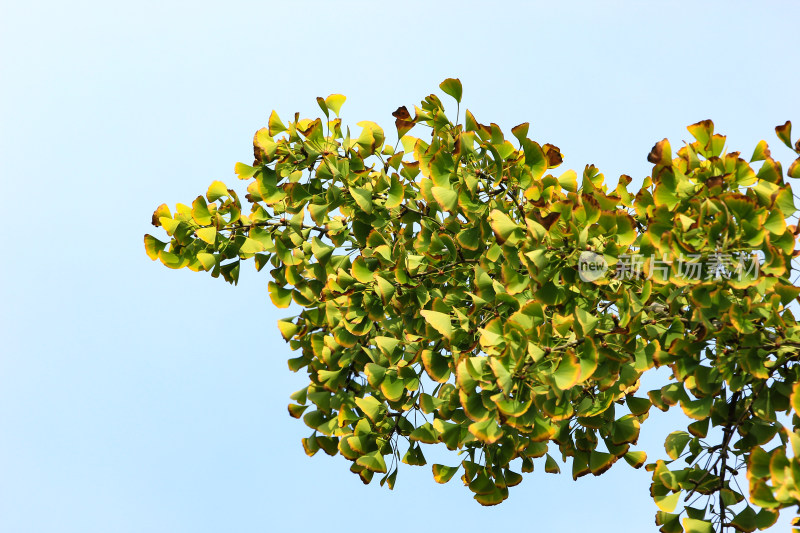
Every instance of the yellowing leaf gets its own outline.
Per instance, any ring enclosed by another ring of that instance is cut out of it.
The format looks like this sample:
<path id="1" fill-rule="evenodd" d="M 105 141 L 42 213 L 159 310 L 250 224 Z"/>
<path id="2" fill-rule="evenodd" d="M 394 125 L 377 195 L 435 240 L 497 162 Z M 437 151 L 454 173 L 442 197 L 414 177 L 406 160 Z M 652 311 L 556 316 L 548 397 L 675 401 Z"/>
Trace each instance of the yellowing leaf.
<path id="1" fill-rule="evenodd" d="M 714 529 L 712 523 L 704 520 L 700 520 L 686 517 L 682 521 L 685 533 L 713 533 Z M 675 496 L 677 496 L 681 493 L 676 493 Z"/>
<path id="2" fill-rule="evenodd" d="M 238 177 L 243 180 L 253 177 L 258 170 L 258 168 L 239 162 L 237 162 L 234 169 Z"/>
<path id="3" fill-rule="evenodd" d="M 431 192 L 442 210 L 455 213 L 458 201 L 458 194 L 452 189 L 444 187 L 439 187 L 435 186 L 431 188 Z"/>
<path id="4" fill-rule="evenodd" d="M 365 284 L 372 282 L 374 278 L 373 273 L 367 266 L 363 256 L 358 256 L 353 262 L 350 272 L 353 277 L 358 281 Z"/>
<path id="5" fill-rule="evenodd" d="M 374 397 L 372 396 L 366 396 L 362 398 L 356 398 L 355 402 L 359 409 L 361 409 L 373 423 L 378 423 L 383 417 L 386 410 L 385 406 Z"/>
<path id="6" fill-rule="evenodd" d="M 338 118 L 341 107 L 346 100 L 346 96 L 339 94 L 330 94 L 324 101 L 327 107 L 335 113 Z"/>
<path id="7" fill-rule="evenodd" d="M 558 177 L 558 181 L 562 188 L 570 192 L 576 192 L 578 188 L 577 181 L 577 175 L 575 171 L 570 169 L 563 173 L 562 175 Z"/>
<path id="8" fill-rule="evenodd" d="M 261 242 L 254 239 L 247 237 L 239 249 L 240 254 L 253 254 L 264 251 L 264 246 Z"/>
<path id="9" fill-rule="evenodd" d="M 148 256 L 151 260 L 155 260 L 159 258 L 159 253 L 164 250 L 167 244 L 155 238 L 150 235 L 144 235 L 144 241 L 146 252 Z"/>
<path id="10" fill-rule="evenodd" d="M 449 358 L 444 356 L 431 350 L 424 350 L 422 353 L 422 361 L 425 369 L 430 378 L 437 382 L 442 383 L 446 382 L 449 378 L 451 371 L 449 364 Z"/>
<path id="11" fill-rule="evenodd" d="M 196 233 L 199 238 L 205 242 L 212 245 L 215 243 L 217 232 L 216 228 L 212 226 L 213 227 L 207 227 L 196 230 Z"/>
<path id="12" fill-rule="evenodd" d="M 299 326 L 291 321 L 291 319 L 283 319 L 278 321 L 278 326 L 284 339 L 288 341 L 300 330 Z"/>
<path id="13" fill-rule="evenodd" d="M 646 462 L 647 458 L 646 452 L 642 451 L 629 451 L 623 456 L 626 462 L 634 468 L 638 469 Z"/>
<path id="14" fill-rule="evenodd" d="M 670 513 L 675 509 L 680 498 L 681 492 L 675 492 L 677 493 L 666 494 L 662 496 L 655 496 L 654 500 L 656 504 L 662 511 Z"/>
<path id="15" fill-rule="evenodd" d="M 430 325 L 444 337 L 449 340 L 452 338 L 453 330 L 450 317 L 448 314 L 430 310 L 422 310 L 420 313 Z"/>
<path id="16" fill-rule="evenodd" d="M 158 257 L 165 266 L 172 269 L 179 269 L 189 264 L 189 259 L 173 253 L 162 250 L 158 253 Z"/>
<path id="17" fill-rule="evenodd" d="M 273 137 L 278 134 L 286 130 L 286 126 L 282 122 L 277 113 L 273 110 L 270 115 L 268 122 L 268 131 L 269 135 Z"/>
<path id="18" fill-rule="evenodd" d="M 286 308 L 291 304 L 292 298 L 292 290 L 280 286 L 273 282 L 268 282 L 268 290 L 272 303 L 279 308 Z"/>
<path id="19" fill-rule="evenodd" d="M 497 442 L 503 435 L 503 431 L 498 425 L 495 419 L 490 417 L 485 420 L 470 424 L 469 430 L 476 438 L 485 443 L 490 444 Z"/>
<path id="20" fill-rule="evenodd" d="M 462 86 L 460 80 L 457 78 L 446 78 L 439 86 L 444 92 L 455 99 L 459 104 L 462 97 Z"/>
<path id="21" fill-rule="evenodd" d="M 561 390 L 566 390 L 571 388 L 578 383 L 580 376 L 580 364 L 574 352 L 568 349 L 563 355 L 557 369 L 553 374 L 556 386 Z"/>
<path id="22" fill-rule="evenodd" d="M 497 209 L 493 209 L 488 218 L 492 228 L 498 240 L 501 244 L 507 242 L 512 245 L 519 241 L 524 234 L 524 229 L 513 221 L 504 213 Z"/>
<path id="23" fill-rule="evenodd" d="M 219 199 L 228 195 L 228 191 L 227 187 L 223 182 L 219 181 L 214 181 L 209 187 L 206 195 L 208 202 L 214 202 Z"/>
<path id="24" fill-rule="evenodd" d="M 443 484 L 448 482 L 458 470 L 459 467 L 452 467 L 439 464 L 433 464 L 432 468 L 434 480 L 438 483 Z"/>
<path id="25" fill-rule="evenodd" d="M 198 260 L 206 271 L 210 270 L 215 267 L 217 262 L 216 257 L 212 254 L 204 252 L 200 252 L 196 255 Z"/>

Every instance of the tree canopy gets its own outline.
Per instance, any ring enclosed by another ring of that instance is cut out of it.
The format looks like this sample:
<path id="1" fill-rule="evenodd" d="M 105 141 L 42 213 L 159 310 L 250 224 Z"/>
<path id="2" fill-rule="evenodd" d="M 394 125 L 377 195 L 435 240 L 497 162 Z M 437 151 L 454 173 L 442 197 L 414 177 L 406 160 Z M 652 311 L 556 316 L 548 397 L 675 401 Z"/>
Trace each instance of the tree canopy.
<path id="1" fill-rule="evenodd" d="M 312 430 L 302 442 L 307 454 L 340 454 L 361 479 L 394 487 L 400 464 L 426 465 L 425 444 L 451 449 L 452 462 L 431 465 L 434 481 L 445 484 L 457 474 L 480 505 L 498 505 L 536 464 L 551 474 L 568 464 L 573 478 L 604 473 L 619 461 L 651 471 L 657 523 L 664 533 L 765 529 L 776 522 L 780 509 L 800 505 L 800 326 L 790 308 L 800 291 L 791 279 L 796 237 L 794 193 L 764 140 L 757 144 L 749 161 L 727 147 L 709 119 L 687 127 L 694 140 L 674 151 L 666 138 L 647 155 L 654 168 L 637 191 L 629 191 L 632 179 L 625 175 L 611 185 L 595 166 L 559 172 L 563 157 L 558 147 L 529 139 L 527 122 L 512 128 L 509 139 L 495 123 L 481 124 L 468 109 L 460 121 L 461 85 L 457 79 L 446 79 L 439 88 L 455 100 L 456 121 L 449 119 L 440 98 L 431 93 L 413 111 L 397 108 L 392 143 L 378 124 L 364 120 L 355 136 L 339 117 L 344 95 L 316 98 L 324 118 L 283 120 L 274 111 L 254 138 L 254 164 L 236 163 L 237 178 L 248 181 L 245 199 L 219 180 L 189 205 L 158 206 L 151 222 L 168 233 L 167 242 L 145 235 L 146 254 L 169 267 L 205 271 L 236 284 L 243 259 L 270 273 L 268 292 L 277 308 L 295 304 L 300 313 L 277 324 L 296 357 L 289 360 L 290 370 L 308 372 L 308 386 L 294 393 L 288 411 Z M 666 437 L 667 459 L 648 464 L 645 451 L 634 449 L 651 407 L 665 411 L 678 405 L 692 422 Z M 668 383 L 656 390 L 639 391 L 642 374 L 665 365 L 672 371 Z M 800 155 L 788 122 L 776 128 L 779 139 Z M 800 179 L 800 157 L 789 166 L 788 176 Z"/>

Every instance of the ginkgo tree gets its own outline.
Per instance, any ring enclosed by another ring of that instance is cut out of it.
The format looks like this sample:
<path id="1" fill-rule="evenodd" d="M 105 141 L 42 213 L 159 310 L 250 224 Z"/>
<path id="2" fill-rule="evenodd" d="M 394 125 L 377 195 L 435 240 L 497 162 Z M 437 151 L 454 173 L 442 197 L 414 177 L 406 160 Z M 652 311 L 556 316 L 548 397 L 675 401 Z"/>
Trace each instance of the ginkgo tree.
<path id="1" fill-rule="evenodd" d="M 763 140 L 748 160 L 725 148 L 725 139 L 708 119 L 687 127 L 695 141 L 674 151 L 665 138 L 647 156 L 654 168 L 637 191 L 629 191 L 633 179 L 624 175 L 613 185 L 593 166 L 562 172 L 559 148 L 529 139 L 527 123 L 514 127 L 508 138 L 496 124 L 481 124 L 468 109 L 460 121 L 461 85 L 457 79 L 446 79 L 439 88 L 455 100 L 456 120 L 448 119 L 441 99 L 431 93 L 411 113 L 403 106 L 393 113 L 396 131 L 389 136 L 374 122 L 360 122 L 355 136 L 339 117 L 344 95 L 316 99 L 324 117 L 282 121 L 274 111 L 253 139 L 255 161 L 234 166 L 239 179 L 247 181 L 245 200 L 219 180 L 189 205 L 158 206 L 151 221 L 167 233 L 167 241 L 145 235 L 146 254 L 169 267 L 205 271 L 236 284 L 243 259 L 269 273 L 268 293 L 276 307 L 299 306 L 300 314 L 277 323 L 294 356 L 288 368 L 308 373 L 308 385 L 292 395 L 288 414 L 303 421 L 312 431 L 302 442 L 307 454 L 341 455 L 364 483 L 395 484 L 400 464 L 426 465 L 426 445 L 451 449 L 452 462 L 431 465 L 434 481 L 444 484 L 457 475 L 481 505 L 498 505 L 536 464 L 551 474 L 567 464 L 573 477 L 602 474 L 619 461 L 651 471 L 657 524 L 662 532 L 754 531 L 772 526 L 783 509 L 800 505 L 800 327 L 790 308 L 800 292 L 790 279 L 798 227 L 789 223 L 795 211 L 793 191 Z M 648 464 L 645 452 L 634 447 L 651 408 L 665 410 L 678 405 L 692 422 L 666 437 L 667 459 Z M 641 376 L 658 366 L 671 369 L 668 382 L 657 390 L 639 391 Z M 800 155 L 788 122 L 776 128 L 779 139 Z M 788 169 L 789 177 L 800 178 L 800 157 Z"/>

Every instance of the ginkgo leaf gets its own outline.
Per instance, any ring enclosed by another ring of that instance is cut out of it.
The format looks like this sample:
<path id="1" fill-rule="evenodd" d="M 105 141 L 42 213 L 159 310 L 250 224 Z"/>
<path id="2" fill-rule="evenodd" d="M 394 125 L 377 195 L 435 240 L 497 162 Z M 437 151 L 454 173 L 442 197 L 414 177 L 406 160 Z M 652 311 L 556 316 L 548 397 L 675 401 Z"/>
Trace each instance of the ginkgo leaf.
<path id="1" fill-rule="evenodd" d="M 447 314 L 430 310 L 422 310 L 420 313 L 430 325 L 444 337 L 448 340 L 452 338 L 453 332 L 450 316 Z"/>
<path id="2" fill-rule="evenodd" d="M 453 97 L 456 101 L 460 103 L 462 96 L 462 86 L 460 80 L 457 78 L 448 78 L 442 82 L 439 86 L 445 93 Z"/>
<path id="3" fill-rule="evenodd" d="M 452 467 L 439 464 L 433 464 L 432 467 L 434 480 L 438 483 L 447 483 L 459 469 L 458 467 Z"/>
<path id="4" fill-rule="evenodd" d="M 332 110 L 338 117 L 342 106 L 346 100 L 346 96 L 339 94 L 330 94 L 324 101 L 327 107 Z"/>

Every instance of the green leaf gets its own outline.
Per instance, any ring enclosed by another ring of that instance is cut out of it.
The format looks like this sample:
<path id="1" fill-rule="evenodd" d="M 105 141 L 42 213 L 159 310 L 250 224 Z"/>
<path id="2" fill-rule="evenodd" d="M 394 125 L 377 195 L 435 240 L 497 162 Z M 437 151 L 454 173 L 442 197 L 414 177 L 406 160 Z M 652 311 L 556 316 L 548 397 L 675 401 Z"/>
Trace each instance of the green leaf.
<path id="1" fill-rule="evenodd" d="M 427 462 L 424 456 L 420 447 L 411 445 L 402 460 L 402 462 L 409 465 L 422 466 L 428 463 Z"/>
<path id="2" fill-rule="evenodd" d="M 627 396 L 626 401 L 627 405 L 633 415 L 638 416 L 647 413 L 652 405 L 651 401 L 647 398 L 640 398 L 631 396 Z"/>
<path id="3" fill-rule="evenodd" d="M 761 509 L 756 516 L 756 525 L 758 529 L 763 530 L 768 528 L 774 525 L 779 517 L 779 513 L 775 511 L 768 509 Z"/>
<path id="4" fill-rule="evenodd" d="M 497 357 L 489 357 L 489 364 L 497 380 L 497 384 L 500 389 L 507 394 L 510 393 L 513 385 L 511 373 L 509 371 Z"/>
<path id="5" fill-rule="evenodd" d="M 380 473 L 387 473 L 386 465 L 382 455 L 379 451 L 373 451 L 358 458 L 355 463 L 373 472 Z"/>
<path id="6" fill-rule="evenodd" d="M 387 199 L 385 205 L 386 209 L 392 209 L 399 206 L 401 204 L 404 197 L 404 187 L 397 176 L 392 176 L 389 190 L 387 195 Z"/>
<path id="7" fill-rule="evenodd" d="M 663 511 L 658 511 L 656 514 L 656 525 L 663 526 L 658 530 L 662 533 L 685 533 L 680 523 L 680 515 L 678 514 L 667 513 Z"/>
<path id="8" fill-rule="evenodd" d="M 373 363 L 368 363 L 365 367 L 365 373 L 367 377 L 369 384 L 374 388 L 378 388 L 382 382 L 386 373 L 386 368 L 380 365 Z"/>
<path id="9" fill-rule="evenodd" d="M 596 476 L 600 475 L 606 471 L 615 463 L 618 458 L 613 454 L 593 450 L 590 454 L 589 467 L 592 474 Z"/>
<path id="10" fill-rule="evenodd" d="M 372 196 L 372 192 L 368 190 L 356 187 L 352 187 L 350 190 L 352 196 L 361 210 L 367 213 L 372 213 L 373 209 Z"/>
<path id="11" fill-rule="evenodd" d="M 599 322 L 599 318 L 594 316 L 584 309 L 580 307 L 576 307 L 574 313 L 576 321 L 580 327 L 580 332 L 578 333 L 582 336 L 589 336 Z"/>
<path id="12" fill-rule="evenodd" d="M 706 147 L 714 134 L 714 123 L 710 120 L 703 120 L 687 127 L 687 129 L 702 147 Z"/>
<path id="13" fill-rule="evenodd" d="M 527 413 L 532 404 L 532 397 L 527 401 L 522 401 L 516 397 L 508 400 L 504 399 L 500 399 L 495 402 L 498 409 L 502 414 L 508 417 L 521 417 Z"/>
<path id="14" fill-rule="evenodd" d="M 508 495 L 507 488 L 501 489 L 495 486 L 491 492 L 480 494 L 475 494 L 474 499 L 483 506 L 490 506 L 497 505 L 506 499 Z"/>
<path id="15" fill-rule="evenodd" d="M 770 157 L 771 153 L 769 149 L 766 141 L 761 140 L 757 145 L 751 158 L 749 162 L 756 162 L 765 160 L 766 158 Z"/>
<path id="16" fill-rule="evenodd" d="M 522 143 L 525 156 L 525 164 L 530 167 L 532 180 L 537 180 L 541 178 L 547 170 L 548 166 L 548 161 L 540 145 L 532 141 L 525 139 Z"/>
<path id="17" fill-rule="evenodd" d="M 461 247 L 471 251 L 476 251 L 479 249 L 481 242 L 481 238 L 480 229 L 477 227 L 471 227 L 463 230 L 458 233 L 456 240 Z"/>
<path id="18" fill-rule="evenodd" d="M 378 294 L 379 294 L 384 305 L 388 305 L 392 298 L 395 292 L 395 286 L 384 278 L 376 274 L 375 277 L 376 286 Z"/>
<path id="19" fill-rule="evenodd" d="M 657 185 L 653 197 L 656 206 L 666 206 L 667 210 L 672 210 L 679 202 L 675 189 L 669 184 L 662 182 Z"/>
<path id="20" fill-rule="evenodd" d="M 713 396 L 708 396 L 704 398 L 695 400 L 681 400 L 681 407 L 685 414 L 689 417 L 696 420 L 703 420 L 709 416 L 714 398 Z"/>
<path id="21" fill-rule="evenodd" d="M 442 90 L 444 92 L 455 99 L 459 104 L 462 97 L 462 86 L 460 80 L 457 78 L 448 78 L 442 82 L 439 86 Z"/>
<path id="22" fill-rule="evenodd" d="M 392 337 L 381 336 L 377 336 L 372 339 L 375 344 L 387 357 L 391 357 L 395 350 L 399 346 L 400 342 L 398 338 Z"/>
<path id="23" fill-rule="evenodd" d="M 399 401 L 402 397 L 405 390 L 405 385 L 403 380 L 398 378 L 386 375 L 380 386 L 380 389 L 388 401 L 392 402 Z"/>
<path id="24" fill-rule="evenodd" d="M 634 444 L 638 439 L 640 428 L 640 423 L 634 415 L 625 415 L 613 423 L 612 442 L 617 445 L 629 443 Z"/>
<path id="25" fill-rule="evenodd" d="M 173 236 L 178 228 L 181 224 L 181 221 L 167 217 L 159 217 L 159 225 L 164 228 L 168 235 Z"/>
<path id="26" fill-rule="evenodd" d="M 316 100 L 320 108 L 323 112 L 325 116 L 329 118 L 329 110 L 325 101 L 322 97 L 316 97 Z"/>
<path id="27" fill-rule="evenodd" d="M 648 161 L 656 165 L 664 165 L 668 166 L 671 164 L 672 154 L 669 141 L 665 138 L 654 145 L 648 157 Z"/>
<path id="28" fill-rule="evenodd" d="M 545 468 L 545 472 L 550 473 L 556 474 L 560 473 L 560 468 L 555 460 L 548 453 L 546 456 Z"/>
<path id="29" fill-rule="evenodd" d="M 665 440 L 664 447 L 669 457 L 674 460 L 678 459 L 682 453 L 686 445 L 692 438 L 689 433 L 682 431 L 676 431 L 669 434 Z"/>
<path id="30" fill-rule="evenodd" d="M 736 529 L 743 532 L 750 533 L 754 531 L 758 528 L 756 512 L 749 506 L 747 506 L 740 512 L 736 516 L 730 523 Z"/>
<path id="31" fill-rule="evenodd" d="M 438 442 L 438 437 L 436 432 L 432 425 L 427 422 L 414 430 L 409 436 L 410 441 L 432 444 Z"/>

